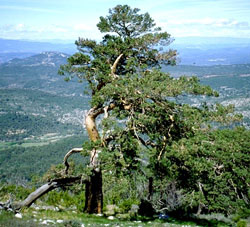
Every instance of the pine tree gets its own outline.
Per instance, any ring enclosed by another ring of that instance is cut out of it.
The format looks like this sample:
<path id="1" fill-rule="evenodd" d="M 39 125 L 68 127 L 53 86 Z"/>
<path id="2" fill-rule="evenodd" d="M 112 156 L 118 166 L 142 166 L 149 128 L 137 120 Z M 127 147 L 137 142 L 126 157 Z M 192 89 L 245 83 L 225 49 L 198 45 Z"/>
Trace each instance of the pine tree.
<path id="1" fill-rule="evenodd" d="M 116 171 L 128 171 L 134 168 L 139 168 L 140 164 L 144 158 L 149 159 L 153 168 L 158 168 L 167 146 L 183 138 L 190 138 L 200 131 L 209 129 L 207 122 L 227 115 L 231 111 L 230 107 L 225 109 L 219 105 L 211 111 L 206 105 L 194 107 L 176 102 L 177 96 L 202 95 L 217 96 L 218 94 L 209 87 L 201 85 L 196 77 L 187 77 L 173 78 L 168 74 L 160 71 L 162 65 L 172 65 L 176 63 L 177 52 L 168 47 L 172 40 L 170 35 L 158 28 L 148 13 L 141 14 L 138 8 L 133 9 L 127 5 L 118 5 L 109 11 L 108 17 L 100 17 L 100 22 L 96 25 L 104 35 L 100 42 L 80 37 L 76 43 L 78 51 L 68 59 L 68 63 L 60 67 L 60 74 L 65 76 L 65 80 L 69 80 L 76 76 L 80 81 L 85 81 L 89 84 L 87 89 L 91 97 L 90 108 L 86 116 L 85 125 L 90 139 L 89 166 L 91 170 L 90 179 L 86 186 L 86 212 L 91 213 L 102 213 L 103 202 L 102 183 L 102 170 L 105 166 L 105 159 L 109 158 Z M 96 123 L 97 118 L 100 119 L 100 124 Z"/>

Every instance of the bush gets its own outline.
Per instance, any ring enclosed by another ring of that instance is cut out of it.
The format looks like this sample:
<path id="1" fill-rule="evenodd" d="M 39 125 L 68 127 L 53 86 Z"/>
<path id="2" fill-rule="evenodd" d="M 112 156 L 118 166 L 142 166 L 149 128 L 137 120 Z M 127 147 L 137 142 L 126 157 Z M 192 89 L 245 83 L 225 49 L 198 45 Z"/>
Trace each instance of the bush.
<path id="1" fill-rule="evenodd" d="M 52 191 L 48 193 L 44 200 L 44 201 L 50 205 L 56 206 L 60 205 L 67 208 L 71 207 L 76 206 L 77 210 L 81 211 L 82 212 L 84 208 L 84 204 L 85 194 L 83 189 L 81 188 L 83 187 L 79 187 L 78 190 L 65 190 L 59 189 L 56 191 Z"/>
<path id="2" fill-rule="evenodd" d="M 237 223 L 237 227 L 247 227 L 247 225 L 246 221 L 242 220 L 239 220 Z"/>
<path id="3" fill-rule="evenodd" d="M 30 188 L 25 188 L 21 186 L 13 185 L 2 185 L 4 186 L 0 187 L 0 198 L 3 199 L 9 199 L 9 197 L 12 197 L 12 199 L 19 200 L 23 200 L 34 190 Z"/>
<path id="4" fill-rule="evenodd" d="M 128 213 L 130 210 L 133 204 L 138 205 L 139 203 L 139 201 L 135 199 L 130 198 L 132 199 L 127 199 L 122 201 L 119 205 L 120 210 L 121 208 L 121 213 Z"/>

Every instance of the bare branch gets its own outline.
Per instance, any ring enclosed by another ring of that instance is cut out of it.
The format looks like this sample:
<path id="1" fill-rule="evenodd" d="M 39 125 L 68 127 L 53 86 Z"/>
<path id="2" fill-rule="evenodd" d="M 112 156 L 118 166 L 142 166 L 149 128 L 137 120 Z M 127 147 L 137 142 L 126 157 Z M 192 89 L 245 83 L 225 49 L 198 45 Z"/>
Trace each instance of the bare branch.
<path id="1" fill-rule="evenodd" d="M 86 179 L 82 180 L 82 176 L 78 176 L 76 177 L 72 177 L 55 179 L 43 185 L 30 194 L 29 195 L 26 199 L 19 203 L 15 203 L 11 201 L 9 201 L 5 203 L 0 203 L 0 209 L 10 210 L 11 211 L 16 212 L 23 208 L 24 207 L 29 207 L 39 198 L 50 191 L 51 191 L 57 188 L 66 186 L 70 186 L 75 183 L 87 183 L 88 181 L 88 179 Z"/>
<path id="2" fill-rule="evenodd" d="M 112 67 L 111 68 L 111 75 L 115 78 L 119 77 L 115 74 L 117 66 L 120 60 L 123 55 L 124 54 L 120 54 L 115 61 Z"/>
<path id="3" fill-rule="evenodd" d="M 67 159 L 68 161 L 68 159 L 71 155 L 75 153 L 79 153 L 83 151 L 83 148 L 74 148 L 70 150 L 64 157 L 64 159 L 63 164 L 65 165 L 65 169 L 64 171 L 67 176 L 68 173 L 69 165 Z"/>

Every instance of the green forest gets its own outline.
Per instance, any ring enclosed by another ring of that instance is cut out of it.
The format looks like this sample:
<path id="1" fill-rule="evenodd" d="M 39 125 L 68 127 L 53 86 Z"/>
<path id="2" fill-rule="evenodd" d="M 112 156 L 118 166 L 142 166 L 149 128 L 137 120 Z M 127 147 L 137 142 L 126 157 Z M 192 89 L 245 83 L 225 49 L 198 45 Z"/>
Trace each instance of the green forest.
<path id="1" fill-rule="evenodd" d="M 250 213 L 250 159 L 249 102 L 249 85 L 249 64 L 242 67 L 234 66 L 212 68 L 206 67 L 195 67 L 196 71 L 191 70 L 189 66 L 177 66 L 177 51 L 167 47 L 172 43 L 171 35 L 157 27 L 155 22 L 148 13 L 141 14 L 139 9 L 124 5 L 119 5 L 109 10 L 108 16 L 101 16 L 97 26 L 103 37 L 100 42 L 85 38 L 80 38 L 75 42 L 78 51 L 61 64 L 58 73 L 66 85 L 72 86 L 72 81 L 80 81 L 87 96 L 75 95 L 61 95 L 28 88 L 25 81 L 24 89 L 1 89 L 0 118 L 0 181 L 0 208 L 7 211 L 0 212 L 0 225 L 25 225 L 25 221 L 29 220 L 32 226 L 37 226 L 34 217 L 42 219 L 48 217 L 54 220 L 51 225 L 66 226 L 81 226 L 81 222 L 88 220 L 90 225 L 159 226 L 179 225 L 196 226 L 248 226 Z M 22 213 L 27 218 L 16 223 L 9 212 Z M 49 207 L 37 213 L 41 206 Z M 241 98 L 244 104 L 236 106 Z M 55 223 L 59 219 L 64 219 L 59 223 Z"/>

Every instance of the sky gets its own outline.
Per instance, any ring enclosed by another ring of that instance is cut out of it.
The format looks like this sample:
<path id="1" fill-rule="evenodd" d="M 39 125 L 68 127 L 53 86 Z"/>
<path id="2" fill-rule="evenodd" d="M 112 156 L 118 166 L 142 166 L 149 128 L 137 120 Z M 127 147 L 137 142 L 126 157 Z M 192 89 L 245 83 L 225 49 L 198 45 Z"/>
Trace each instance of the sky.
<path id="1" fill-rule="evenodd" d="M 148 12 L 155 21 L 158 26 L 162 27 L 163 31 L 167 31 L 173 38 L 190 36 L 203 37 L 223 37 L 250 38 L 250 0 L 125 0 L 29 0 L 0 0 L 0 38 L 11 39 L 38 40 L 62 40 L 69 41 L 78 39 L 78 37 L 94 39 L 99 40 L 103 35 L 98 30 L 96 26 L 99 20 L 99 17 L 108 15 L 108 10 L 119 4 L 126 4 L 132 7 L 141 9 L 141 13 Z"/>

